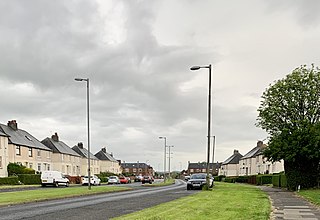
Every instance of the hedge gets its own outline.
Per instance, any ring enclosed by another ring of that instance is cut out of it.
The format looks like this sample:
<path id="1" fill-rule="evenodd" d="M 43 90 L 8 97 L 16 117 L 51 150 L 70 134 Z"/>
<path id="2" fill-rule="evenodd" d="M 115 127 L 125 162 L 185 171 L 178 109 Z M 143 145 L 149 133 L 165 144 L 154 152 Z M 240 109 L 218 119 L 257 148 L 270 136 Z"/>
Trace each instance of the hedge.
<path id="1" fill-rule="evenodd" d="M 224 182 L 233 183 L 237 182 L 236 181 L 237 177 L 226 177 L 224 180 Z"/>
<path id="2" fill-rule="evenodd" d="M 17 176 L 13 176 L 9 177 L 6 177 L 0 178 L 0 185 L 18 185 L 20 184 L 19 180 Z"/>
<path id="3" fill-rule="evenodd" d="M 41 175 L 37 174 L 19 174 L 18 177 L 19 181 L 24 184 L 26 185 L 41 184 Z"/>
<path id="4" fill-rule="evenodd" d="M 280 177 L 280 187 L 285 188 L 287 188 L 287 179 L 285 174 L 281 174 Z"/>
<path id="5" fill-rule="evenodd" d="M 281 186 L 280 179 L 280 175 L 273 175 L 272 178 L 272 183 L 274 187 L 280 187 Z"/>
<path id="6" fill-rule="evenodd" d="M 256 183 L 257 185 L 272 184 L 273 175 L 269 174 L 264 174 L 266 175 L 257 175 L 256 178 Z"/>

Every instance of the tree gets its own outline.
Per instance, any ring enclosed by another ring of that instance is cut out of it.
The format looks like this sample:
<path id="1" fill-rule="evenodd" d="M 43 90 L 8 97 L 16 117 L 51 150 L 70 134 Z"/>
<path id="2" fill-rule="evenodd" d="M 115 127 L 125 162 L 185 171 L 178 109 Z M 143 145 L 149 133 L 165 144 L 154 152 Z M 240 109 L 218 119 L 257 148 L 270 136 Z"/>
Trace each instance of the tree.
<path id="1" fill-rule="evenodd" d="M 288 183 L 288 188 L 292 190 L 297 189 L 298 185 L 305 188 L 309 188 L 319 184 L 320 174 L 320 72 L 319 68 L 312 65 L 310 69 L 305 65 L 297 68 L 283 79 L 277 81 L 272 85 L 263 93 L 261 104 L 258 110 L 257 126 L 267 131 L 270 136 L 268 147 L 263 154 L 271 161 L 275 161 L 284 160 L 284 165 Z"/>

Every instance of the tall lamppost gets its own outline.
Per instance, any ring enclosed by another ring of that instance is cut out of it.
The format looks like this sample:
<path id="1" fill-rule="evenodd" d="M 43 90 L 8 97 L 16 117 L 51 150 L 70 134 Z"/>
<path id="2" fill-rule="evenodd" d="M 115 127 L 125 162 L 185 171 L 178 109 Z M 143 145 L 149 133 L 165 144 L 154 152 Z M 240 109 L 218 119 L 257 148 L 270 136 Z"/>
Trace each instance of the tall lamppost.
<path id="1" fill-rule="evenodd" d="M 166 144 L 166 140 L 167 140 L 165 136 L 162 136 L 158 138 L 160 139 L 164 139 L 164 183 L 166 180 L 166 149 L 167 145 Z"/>
<path id="2" fill-rule="evenodd" d="M 169 177 L 171 177 L 171 173 L 170 169 L 172 168 L 170 168 L 171 162 L 171 153 L 170 149 L 175 146 L 167 146 L 168 148 L 169 159 L 168 166 L 169 173 Z"/>
<path id="3" fill-rule="evenodd" d="M 76 81 L 85 81 L 87 84 L 87 133 L 88 149 L 88 189 L 91 190 L 91 180 L 90 163 L 90 135 L 89 112 L 89 78 L 75 78 Z"/>
<path id="4" fill-rule="evenodd" d="M 207 66 L 194 66 L 189 69 L 193 71 L 196 70 L 198 70 L 202 68 L 208 68 L 209 70 L 209 86 L 208 103 L 208 123 L 207 140 L 207 173 L 206 180 L 208 189 L 210 185 L 209 175 L 209 171 L 210 153 L 210 135 L 211 117 L 211 64 Z"/>
<path id="5" fill-rule="evenodd" d="M 213 150 L 212 155 L 212 176 L 214 176 L 214 156 L 215 146 L 216 140 L 216 136 L 212 136 L 213 138 L 213 143 L 212 152 Z"/>

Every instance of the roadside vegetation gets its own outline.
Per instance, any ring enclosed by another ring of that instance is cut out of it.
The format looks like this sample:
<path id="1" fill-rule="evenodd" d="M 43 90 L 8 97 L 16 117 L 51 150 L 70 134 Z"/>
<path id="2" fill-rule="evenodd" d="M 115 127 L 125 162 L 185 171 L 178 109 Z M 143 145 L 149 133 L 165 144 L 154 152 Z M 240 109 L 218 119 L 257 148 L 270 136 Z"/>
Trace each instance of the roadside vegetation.
<path id="1" fill-rule="evenodd" d="M 307 190 L 302 190 L 297 194 L 305 198 L 314 204 L 320 207 L 320 189 L 311 189 Z"/>
<path id="2" fill-rule="evenodd" d="M 236 219 L 241 219 L 268 220 L 271 210 L 271 206 L 267 195 L 262 191 L 256 187 L 245 184 L 233 184 L 216 182 L 212 191 L 201 191 L 198 193 L 150 208 L 130 214 L 114 218 L 114 220 L 137 219 L 152 219 L 156 220 L 165 219 L 229 219 L 231 220 Z"/>
<path id="3" fill-rule="evenodd" d="M 54 199 L 72 197 L 92 194 L 96 194 L 103 193 L 128 190 L 130 188 L 120 187 L 100 186 L 98 187 L 93 187 L 89 191 L 87 187 L 75 187 L 55 188 L 55 187 L 44 189 L 23 191 L 7 192 L 0 192 L 0 205 L 9 205 L 21 203 L 33 202 Z"/>
<path id="4" fill-rule="evenodd" d="M 143 184 L 143 186 L 148 187 L 158 187 L 171 185 L 175 183 L 175 180 L 173 179 L 167 179 L 166 182 L 159 182 L 151 184 Z"/>

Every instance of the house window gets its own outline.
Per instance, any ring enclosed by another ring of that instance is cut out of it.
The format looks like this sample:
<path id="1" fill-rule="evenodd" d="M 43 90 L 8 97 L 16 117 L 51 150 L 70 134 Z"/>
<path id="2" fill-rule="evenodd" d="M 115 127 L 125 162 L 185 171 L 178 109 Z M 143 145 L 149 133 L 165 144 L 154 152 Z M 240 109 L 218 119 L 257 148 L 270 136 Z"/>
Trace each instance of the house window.
<path id="1" fill-rule="evenodd" d="M 32 152 L 33 154 L 32 149 L 33 148 L 28 148 L 28 153 L 29 157 L 32 157 L 33 156 Z"/>
<path id="2" fill-rule="evenodd" d="M 0 156 L 0 169 L 2 169 L 2 156 Z"/>
<path id="3" fill-rule="evenodd" d="M 127 167 L 125 170 L 126 173 L 129 173 L 129 169 Z"/>
<path id="4" fill-rule="evenodd" d="M 21 147 L 20 146 L 16 146 L 16 155 L 21 155 Z"/>
<path id="5" fill-rule="evenodd" d="M 50 164 L 47 164 L 47 170 L 50 171 Z"/>
<path id="6" fill-rule="evenodd" d="M 136 168 L 133 168 L 133 172 L 137 172 Z"/>
<path id="7" fill-rule="evenodd" d="M 40 157 L 41 157 L 41 150 L 39 149 L 37 149 L 37 156 Z"/>
<path id="8" fill-rule="evenodd" d="M 31 163 L 29 163 L 29 168 L 33 169 L 33 164 Z"/>
<path id="9" fill-rule="evenodd" d="M 38 163 L 37 169 L 40 173 L 41 171 L 41 163 Z"/>

